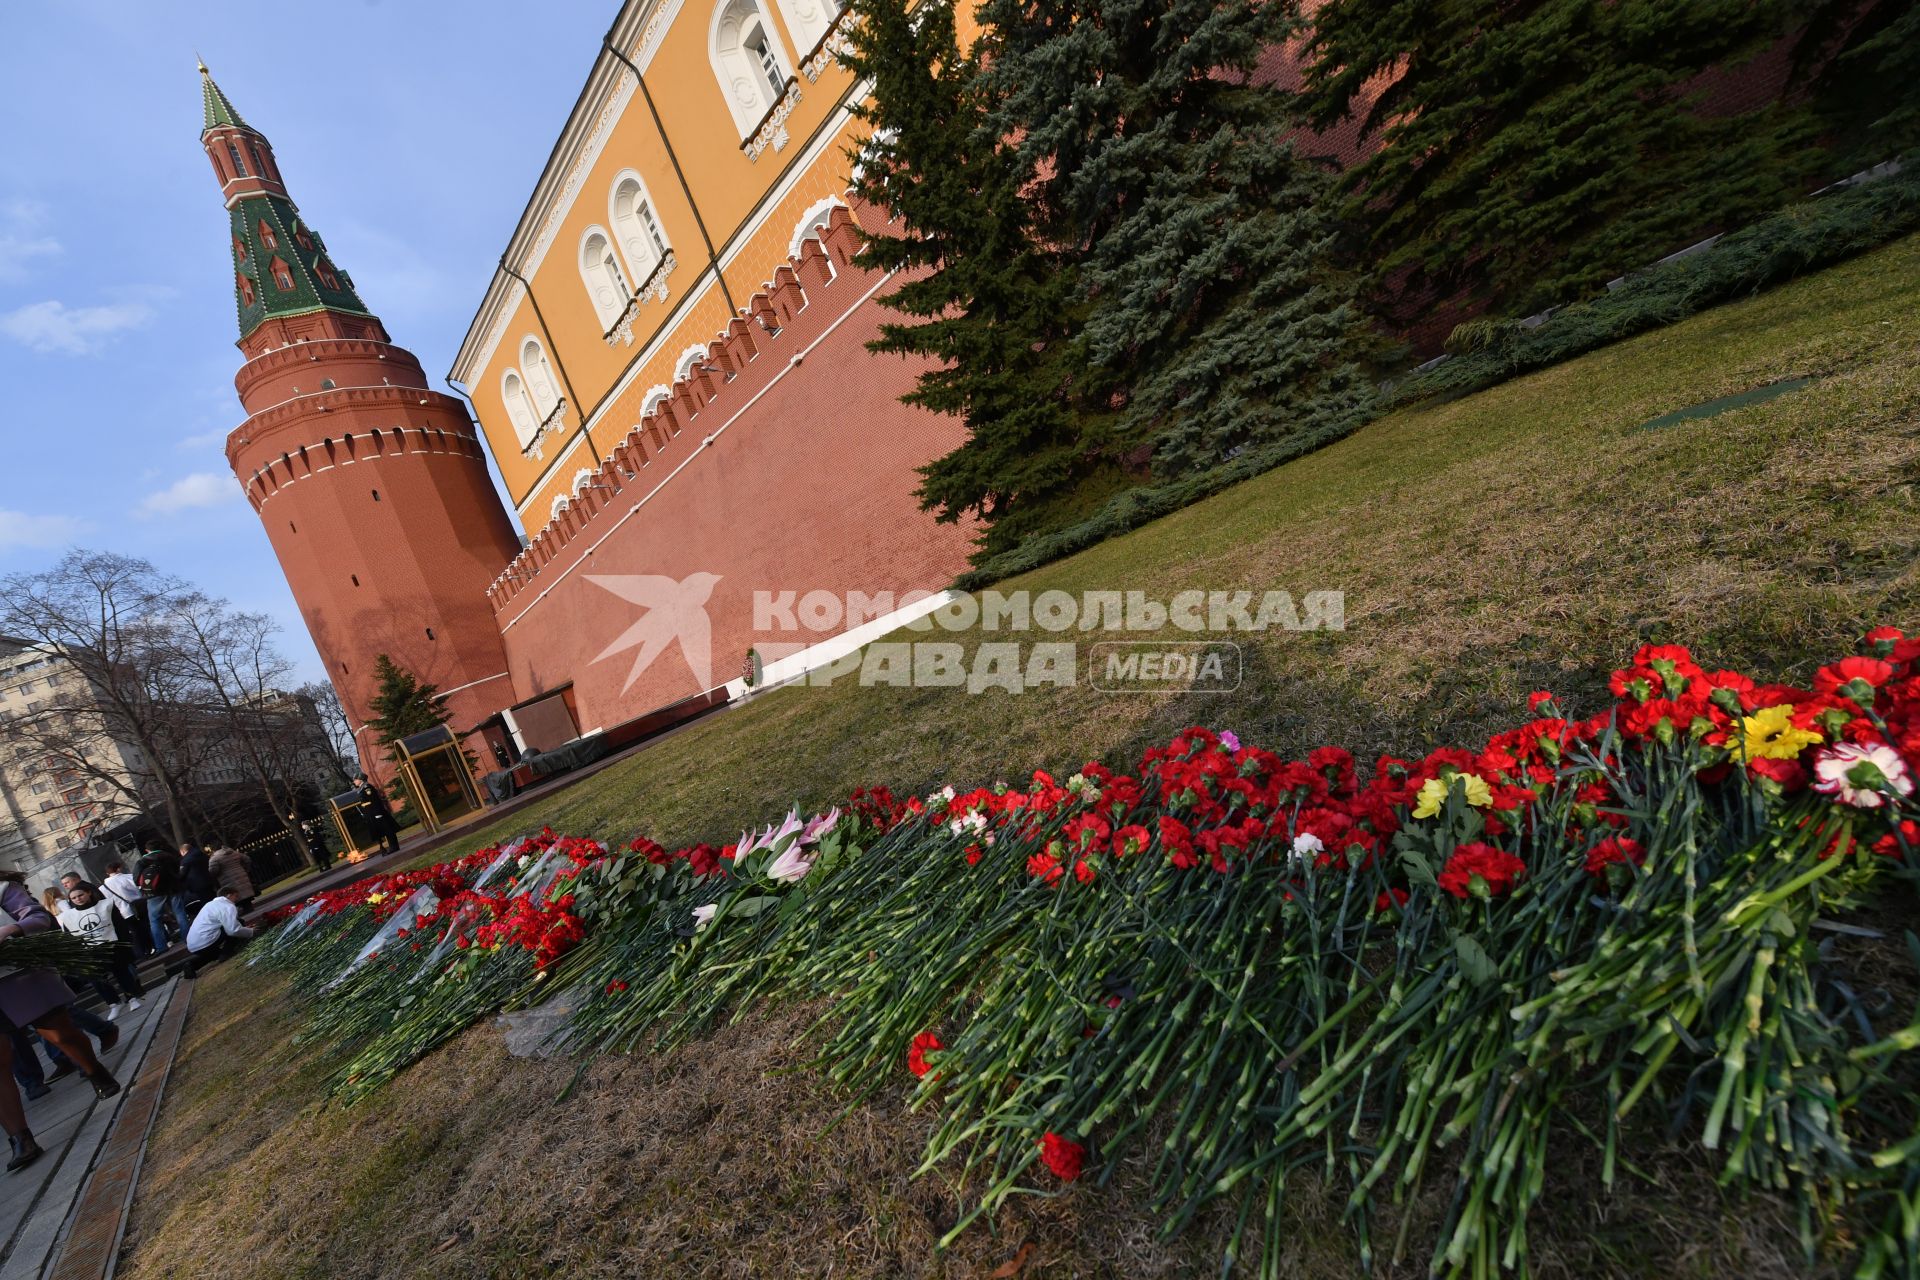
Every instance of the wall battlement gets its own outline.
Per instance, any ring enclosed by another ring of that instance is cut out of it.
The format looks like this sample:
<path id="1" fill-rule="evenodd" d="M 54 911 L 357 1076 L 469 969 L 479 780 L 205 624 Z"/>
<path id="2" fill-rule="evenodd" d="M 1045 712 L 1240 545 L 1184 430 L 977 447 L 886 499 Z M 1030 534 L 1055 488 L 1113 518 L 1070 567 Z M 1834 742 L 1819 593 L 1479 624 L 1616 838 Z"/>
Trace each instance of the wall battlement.
<path id="1" fill-rule="evenodd" d="M 528 589 L 543 587 L 543 572 L 560 560 L 573 561 L 567 551 L 582 537 L 629 515 L 695 452 L 713 441 L 700 433 L 717 416 L 742 410 L 775 380 L 801 363 L 805 348 L 861 301 L 883 278 L 853 265 L 860 243 L 854 212 L 843 205 L 833 208 L 828 224 L 801 244 L 799 252 L 774 272 L 773 279 L 738 311 L 725 330 L 708 344 L 704 363 L 673 384 L 666 395 L 605 456 L 598 470 L 580 478 L 572 495 L 489 588 L 487 597 L 498 614 L 507 611 Z"/>

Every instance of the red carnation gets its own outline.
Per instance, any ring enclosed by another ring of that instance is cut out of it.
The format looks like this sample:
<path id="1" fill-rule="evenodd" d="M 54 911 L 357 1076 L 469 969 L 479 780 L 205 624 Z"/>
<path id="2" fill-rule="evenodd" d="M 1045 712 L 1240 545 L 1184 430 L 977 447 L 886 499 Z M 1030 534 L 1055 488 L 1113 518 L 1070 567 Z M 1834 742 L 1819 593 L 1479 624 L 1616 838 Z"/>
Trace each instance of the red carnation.
<path id="1" fill-rule="evenodd" d="M 1440 887 L 1457 898 L 1465 899 L 1471 896 L 1473 879 L 1477 877 L 1484 883 L 1488 896 L 1499 896 L 1509 892 L 1526 871 L 1525 863 L 1513 854 L 1492 847 L 1482 842 L 1470 842 L 1459 846 L 1450 857 L 1438 877 Z"/>
<path id="2" fill-rule="evenodd" d="M 1049 1131 L 1040 1140 L 1041 1158 L 1050 1170 L 1064 1182 L 1073 1182 L 1080 1176 L 1086 1149 L 1080 1144 Z"/>
<path id="3" fill-rule="evenodd" d="M 1131 824 L 1120 828 L 1113 834 L 1113 849 L 1116 854 L 1123 857 L 1144 851 L 1150 843 L 1151 837 L 1145 827 L 1138 824 Z"/>
<path id="4" fill-rule="evenodd" d="M 911 1043 L 907 1058 L 908 1069 L 916 1077 L 925 1077 L 932 1067 L 925 1056 L 930 1052 L 942 1050 L 945 1046 L 938 1036 L 931 1032 L 924 1032 L 915 1036 Z"/>
<path id="5" fill-rule="evenodd" d="M 1638 866 L 1643 863 L 1645 856 L 1644 848 L 1636 841 L 1628 837 L 1611 835 L 1596 843 L 1586 854 L 1585 869 L 1589 875 L 1605 877 L 1607 867 L 1618 864 Z"/>
<path id="6" fill-rule="evenodd" d="M 1059 859 L 1048 853 L 1039 853 L 1029 857 L 1026 868 L 1030 876 L 1041 880 L 1050 887 L 1058 885 L 1064 874 Z"/>

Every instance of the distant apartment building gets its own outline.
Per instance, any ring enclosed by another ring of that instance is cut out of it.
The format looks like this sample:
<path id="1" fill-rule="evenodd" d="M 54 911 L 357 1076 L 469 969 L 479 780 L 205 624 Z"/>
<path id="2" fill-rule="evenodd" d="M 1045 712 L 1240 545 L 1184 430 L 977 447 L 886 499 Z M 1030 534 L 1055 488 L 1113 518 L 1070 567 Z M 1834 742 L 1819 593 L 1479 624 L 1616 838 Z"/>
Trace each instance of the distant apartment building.
<path id="1" fill-rule="evenodd" d="M 24 870 L 35 889 L 51 878 L 63 852 L 99 837 L 127 815 L 119 786 L 130 786 L 137 775 L 139 752 L 107 735 L 76 733 L 72 741 L 84 760 L 76 760 L 73 751 L 49 752 L 38 734 L 24 735 L 18 727 L 26 719 L 39 717 L 57 704 L 70 705 L 84 690 L 86 679 L 62 654 L 41 645 L 0 637 L 0 865 Z"/>

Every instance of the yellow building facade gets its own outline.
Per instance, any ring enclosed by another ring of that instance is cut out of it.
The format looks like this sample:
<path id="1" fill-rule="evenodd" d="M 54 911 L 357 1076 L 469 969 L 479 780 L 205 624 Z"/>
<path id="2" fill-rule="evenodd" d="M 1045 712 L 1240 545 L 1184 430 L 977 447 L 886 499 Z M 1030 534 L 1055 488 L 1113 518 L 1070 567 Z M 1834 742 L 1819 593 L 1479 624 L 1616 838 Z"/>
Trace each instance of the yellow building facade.
<path id="1" fill-rule="evenodd" d="M 625 437 L 703 366 L 708 348 L 847 199 L 849 157 L 859 126 L 850 111 L 862 90 L 840 61 L 846 15 L 833 0 L 627 0 L 605 37 L 594 67 L 504 253 L 449 376 L 468 390 L 520 526 L 531 536 L 557 517 Z"/>

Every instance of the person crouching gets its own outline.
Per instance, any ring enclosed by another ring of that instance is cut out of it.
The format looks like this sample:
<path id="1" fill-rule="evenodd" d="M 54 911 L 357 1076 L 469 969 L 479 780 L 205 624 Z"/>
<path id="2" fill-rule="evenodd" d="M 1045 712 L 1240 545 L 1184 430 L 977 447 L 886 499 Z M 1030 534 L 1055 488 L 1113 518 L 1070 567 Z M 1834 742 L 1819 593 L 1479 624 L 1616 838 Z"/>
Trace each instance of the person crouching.
<path id="1" fill-rule="evenodd" d="M 255 930 L 241 923 L 237 905 L 239 894 L 235 888 L 225 888 L 198 910 L 188 931 L 186 960 L 182 977 L 195 978 L 200 968 L 233 954 L 255 935 Z"/>

